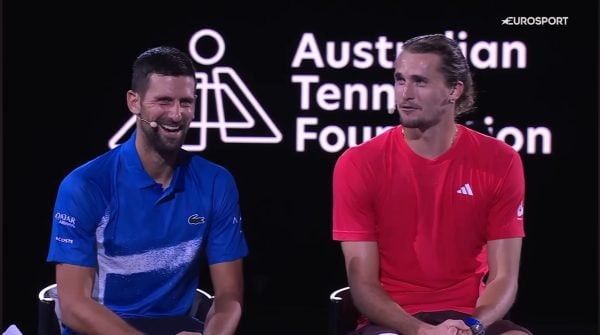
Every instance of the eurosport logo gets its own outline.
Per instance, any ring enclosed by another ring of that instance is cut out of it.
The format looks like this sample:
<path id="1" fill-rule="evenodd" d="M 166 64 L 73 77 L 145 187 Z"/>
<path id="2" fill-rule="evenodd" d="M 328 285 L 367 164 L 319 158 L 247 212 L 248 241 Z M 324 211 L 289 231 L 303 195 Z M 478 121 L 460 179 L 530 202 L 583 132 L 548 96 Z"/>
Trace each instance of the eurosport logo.
<path id="1" fill-rule="evenodd" d="M 568 17 L 517 17 L 511 16 L 513 17 L 507 17 L 501 20 L 502 25 L 510 25 L 533 26 L 540 26 L 549 25 L 553 26 L 558 25 L 565 25 L 566 27 L 568 21 Z"/>

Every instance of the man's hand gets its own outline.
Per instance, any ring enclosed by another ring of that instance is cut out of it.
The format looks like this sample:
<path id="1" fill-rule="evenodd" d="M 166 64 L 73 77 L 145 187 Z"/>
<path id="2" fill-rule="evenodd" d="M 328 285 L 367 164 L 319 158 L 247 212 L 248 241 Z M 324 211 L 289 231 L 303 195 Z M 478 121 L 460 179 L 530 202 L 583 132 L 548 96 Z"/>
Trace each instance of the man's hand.
<path id="1" fill-rule="evenodd" d="M 431 326 L 424 329 L 419 330 L 418 335 L 472 335 L 470 328 L 461 320 L 447 320 L 436 326 Z"/>

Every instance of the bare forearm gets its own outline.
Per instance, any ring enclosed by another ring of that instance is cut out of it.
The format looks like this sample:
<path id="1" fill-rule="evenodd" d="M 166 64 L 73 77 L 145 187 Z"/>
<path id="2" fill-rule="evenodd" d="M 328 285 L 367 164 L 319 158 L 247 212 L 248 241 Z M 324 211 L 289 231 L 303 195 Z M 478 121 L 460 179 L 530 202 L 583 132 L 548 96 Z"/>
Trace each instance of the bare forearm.
<path id="1" fill-rule="evenodd" d="M 480 320 L 484 325 L 488 325 L 505 316 L 514 302 L 517 291 L 517 283 L 506 278 L 498 278 L 488 283 L 483 293 L 478 300 L 474 316 Z"/>
<path id="2" fill-rule="evenodd" d="M 354 302 L 359 310 L 372 321 L 376 324 L 396 330 L 404 334 L 409 335 L 418 334 L 419 329 L 428 327 L 430 326 L 415 318 L 406 312 L 403 308 L 393 301 L 385 291 L 378 284 L 374 285 L 363 285 L 355 284 L 353 287 L 351 282 L 351 290 Z"/>
<path id="3" fill-rule="evenodd" d="M 91 335 L 98 334 L 112 334 L 137 335 L 142 333 L 138 331 L 127 323 L 117 315 L 103 306 L 95 302 L 84 302 L 74 304 L 63 309 L 62 316 L 63 322 L 75 331 Z"/>
<path id="4" fill-rule="evenodd" d="M 234 334 L 241 318 L 242 310 L 242 303 L 240 298 L 224 298 L 222 299 L 216 299 L 207 316 L 203 334 L 207 335 L 224 334 L 222 335 Z"/>
<path id="5" fill-rule="evenodd" d="M 348 281 L 353 299 L 356 306 L 364 315 L 376 324 L 393 329 L 406 335 L 413 335 L 418 334 L 434 327 L 415 318 L 409 314 L 391 298 L 389 294 L 382 288 L 379 279 L 379 250 L 376 242 L 368 241 L 349 241 L 347 242 L 342 242 L 342 250 L 344 254 Z"/>

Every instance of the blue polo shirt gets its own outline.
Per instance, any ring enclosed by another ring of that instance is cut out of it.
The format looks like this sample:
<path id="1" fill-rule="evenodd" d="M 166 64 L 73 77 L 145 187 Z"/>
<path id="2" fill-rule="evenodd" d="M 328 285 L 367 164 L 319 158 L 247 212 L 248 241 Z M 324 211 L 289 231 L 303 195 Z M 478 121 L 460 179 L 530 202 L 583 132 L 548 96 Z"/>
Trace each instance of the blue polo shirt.
<path id="1" fill-rule="evenodd" d="M 200 273 L 199 259 L 201 252 L 205 251 L 209 264 L 231 261 L 246 256 L 248 251 L 242 227 L 237 188 L 233 177 L 226 169 L 201 157 L 182 150 L 170 187 L 165 190 L 150 177 L 143 168 L 134 144 L 136 132 L 128 141 L 74 170 L 64 178 L 59 188 L 54 210 L 51 238 L 47 261 L 97 268 L 93 297 L 122 317 L 152 317 L 182 315 L 190 309 Z"/>

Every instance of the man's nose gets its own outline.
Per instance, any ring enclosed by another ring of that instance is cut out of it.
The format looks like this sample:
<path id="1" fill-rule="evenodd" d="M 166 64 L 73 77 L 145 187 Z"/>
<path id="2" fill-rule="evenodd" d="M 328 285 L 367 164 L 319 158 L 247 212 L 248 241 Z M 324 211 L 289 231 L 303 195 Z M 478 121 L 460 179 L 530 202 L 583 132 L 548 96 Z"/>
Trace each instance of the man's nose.
<path id="1" fill-rule="evenodd" d="M 180 121 L 182 118 L 183 108 L 177 103 L 175 103 L 170 109 L 168 114 L 171 119 L 175 121 Z"/>
<path id="2" fill-rule="evenodd" d="M 414 96 L 414 89 L 412 84 L 408 82 L 404 85 L 402 93 L 402 98 L 407 99 L 412 99 Z"/>

